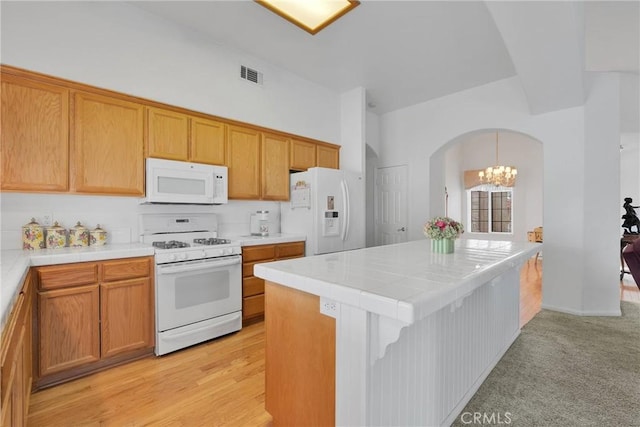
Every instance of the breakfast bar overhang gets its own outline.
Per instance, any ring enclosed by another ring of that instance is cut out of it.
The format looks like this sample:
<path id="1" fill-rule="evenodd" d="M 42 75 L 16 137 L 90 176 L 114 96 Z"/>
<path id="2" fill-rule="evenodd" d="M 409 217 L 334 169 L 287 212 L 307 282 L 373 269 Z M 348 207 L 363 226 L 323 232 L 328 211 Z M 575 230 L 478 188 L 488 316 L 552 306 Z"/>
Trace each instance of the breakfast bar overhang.
<path id="1" fill-rule="evenodd" d="M 450 425 L 519 334 L 519 297 L 520 269 L 526 260 L 542 249 L 539 243 L 462 239 L 457 241 L 454 254 L 431 253 L 429 240 L 417 241 L 256 265 L 253 273 L 266 280 L 266 409 L 273 417 L 275 425 L 303 424 L 368 425 Z"/>

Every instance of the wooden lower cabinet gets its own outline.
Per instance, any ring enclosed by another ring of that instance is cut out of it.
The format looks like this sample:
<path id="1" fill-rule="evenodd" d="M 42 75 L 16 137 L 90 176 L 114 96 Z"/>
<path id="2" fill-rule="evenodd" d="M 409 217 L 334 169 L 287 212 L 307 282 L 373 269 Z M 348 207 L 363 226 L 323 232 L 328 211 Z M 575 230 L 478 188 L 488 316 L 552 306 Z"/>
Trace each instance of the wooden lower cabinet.
<path id="1" fill-rule="evenodd" d="M 152 353 L 154 344 L 153 257 L 148 257 L 135 258 L 40 267 L 36 268 L 38 286 L 37 305 L 38 318 L 36 388 L 49 386 Z"/>
<path id="2" fill-rule="evenodd" d="M 100 360 L 99 307 L 99 287 L 97 283 L 93 285 L 74 287 L 49 291 L 39 292 L 38 296 L 39 354 L 39 376 L 42 377 Z"/>
<path id="3" fill-rule="evenodd" d="M 102 357 L 109 357 L 133 350 L 142 349 L 153 345 L 154 337 L 153 331 L 154 325 L 150 297 L 153 293 L 151 280 L 148 277 L 100 284 L 101 301 L 100 305 L 101 319 Z"/>
<path id="4" fill-rule="evenodd" d="M 271 282 L 266 282 L 265 359 L 265 409 L 273 416 L 273 426 L 335 426 L 335 396 L 336 324 L 335 319 L 319 313 L 319 297 Z"/>
<path id="5" fill-rule="evenodd" d="M 1 341 L 0 408 L 0 426 L 12 426 L 17 427 L 26 425 L 33 376 L 32 371 L 32 345 L 33 291 L 32 276 L 28 273 L 17 300 L 4 328 Z"/>
<path id="6" fill-rule="evenodd" d="M 291 258 L 303 257 L 305 254 L 305 241 L 294 242 L 278 244 L 247 246 L 243 247 L 242 255 L 243 259 L 243 304 L 242 308 L 243 316 L 243 324 L 249 324 L 263 319 L 265 310 L 264 287 L 264 280 L 260 278 L 253 276 L 253 268 L 255 264 Z"/>

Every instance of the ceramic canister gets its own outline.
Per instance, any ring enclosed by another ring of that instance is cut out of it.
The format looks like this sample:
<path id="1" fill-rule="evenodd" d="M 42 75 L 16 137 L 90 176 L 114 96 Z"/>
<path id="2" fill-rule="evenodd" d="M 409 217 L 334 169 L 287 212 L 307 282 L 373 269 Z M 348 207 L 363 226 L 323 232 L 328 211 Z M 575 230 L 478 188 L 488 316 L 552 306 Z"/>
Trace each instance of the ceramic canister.
<path id="1" fill-rule="evenodd" d="M 51 249 L 62 248 L 66 246 L 67 240 L 67 236 L 66 229 L 59 225 L 56 221 L 53 226 L 46 228 L 46 248 Z"/>
<path id="2" fill-rule="evenodd" d="M 75 226 L 69 229 L 69 247 L 84 247 L 89 245 L 89 230 L 85 227 L 79 222 Z"/>
<path id="3" fill-rule="evenodd" d="M 90 245 L 95 246 L 101 246 L 106 244 L 106 241 L 107 235 L 106 231 L 101 228 L 99 224 L 98 223 L 97 227 L 90 232 Z"/>
<path id="4" fill-rule="evenodd" d="M 44 231 L 43 227 L 38 224 L 35 220 L 35 218 L 32 218 L 30 223 L 27 224 L 22 227 L 22 231 L 23 249 L 31 250 L 44 249 L 45 247 Z"/>

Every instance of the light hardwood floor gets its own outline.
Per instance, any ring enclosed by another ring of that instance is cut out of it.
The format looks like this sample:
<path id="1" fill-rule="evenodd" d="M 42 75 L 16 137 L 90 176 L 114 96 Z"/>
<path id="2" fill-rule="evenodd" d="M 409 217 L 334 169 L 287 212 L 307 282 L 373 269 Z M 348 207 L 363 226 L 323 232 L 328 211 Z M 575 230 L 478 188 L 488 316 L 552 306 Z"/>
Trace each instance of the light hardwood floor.
<path id="1" fill-rule="evenodd" d="M 271 426 L 271 417 L 264 409 L 265 391 L 264 370 L 264 322 L 244 327 L 240 332 L 158 358 L 151 357 L 35 393 L 31 398 L 29 426 L 233 426 Z M 540 309 L 542 269 L 542 261 L 535 262 L 532 257 L 521 269 L 521 324 L 528 322 Z M 640 293 L 632 278 L 626 278 L 621 284 L 621 298 L 640 303 Z"/>
<path id="2" fill-rule="evenodd" d="M 528 322 L 541 310 L 542 288 L 542 260 L 531 257 L 521 269 L 520 284 L 520 326 L 524 326 Z"/>

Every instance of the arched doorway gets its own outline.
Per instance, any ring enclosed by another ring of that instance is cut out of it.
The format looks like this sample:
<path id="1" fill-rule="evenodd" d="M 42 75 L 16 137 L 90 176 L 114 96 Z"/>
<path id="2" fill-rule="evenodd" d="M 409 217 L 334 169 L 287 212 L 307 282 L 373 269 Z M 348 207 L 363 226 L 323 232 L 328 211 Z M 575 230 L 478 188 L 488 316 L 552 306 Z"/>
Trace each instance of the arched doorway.
<path id="1" fill-rule="evenodd" d="M 518 241 L 527 241 L 527 232 L 543 225 L 543 181 L 544 175 L 543 144 L 539 140 L 520 132 L 504 129 L 480 129 L 460 135 L 449 141 L 433 154 L 430 159 L 430 214 L 435 216 L 446 213 L 451 217 L 463 223 L 466 231 L 461 238 L 474 239 Z M 526 323 L 540 310 L 542 294 L 542 260 L 531 259 L 523 268 L 521 278 L 521 323 Z M 496 165 L 496 131 L 499 137 L 499 147 L 498 158 L 500 164 L 518 167 L 518 173 L 514 187 L 509 188 L 494 188 L 491 184 L 472 187 L 475 183 L 465 185 L 464 174 Z M 482 208 L 481 213 L 487 216 L 488 227 L 481 229 L 471 226 L 478 224 L 471 218 L 478 213 L 478 201 L 473 197 L 484 192 L 489 196 L 482 199 Z M 504 215 L 509 211 L 509 228 L 491 227 L 507 220 L 501 217 L 497 221 L 498 215 Z M 503 206 L 492 206 L 492 204 L 505 203 L 505 198 L 494 197 L 509 194 L 508 209 Z"/>

